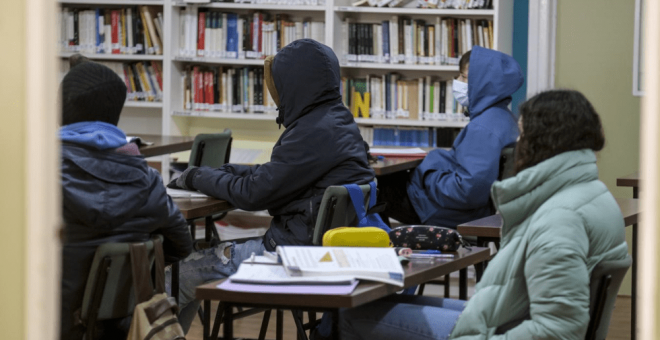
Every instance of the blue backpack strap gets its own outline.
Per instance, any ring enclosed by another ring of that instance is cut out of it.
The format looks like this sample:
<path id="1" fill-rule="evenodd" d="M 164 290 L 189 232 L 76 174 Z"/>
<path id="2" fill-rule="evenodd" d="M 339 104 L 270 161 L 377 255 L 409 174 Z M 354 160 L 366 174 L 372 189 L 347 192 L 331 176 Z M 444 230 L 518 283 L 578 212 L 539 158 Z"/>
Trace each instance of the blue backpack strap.
<path id="1" fill-rule="evenodd" d="M 377 192 L 376 183 L 373 181 L 369 183 L 370 187 L 370 199 L 368 207 L 369 207 L 370 210 L 376 203 L 377 199 Z"/>
<path id="2" fill-rule="evenodd" d="M 348 184 L 344 186 L 348 192 L 354 207 L 357 217 L 358 221 L 362 220 L 366 216 L 366 211 L 363 204 L 364 198 L 362 191 L 357 184 Z"/>

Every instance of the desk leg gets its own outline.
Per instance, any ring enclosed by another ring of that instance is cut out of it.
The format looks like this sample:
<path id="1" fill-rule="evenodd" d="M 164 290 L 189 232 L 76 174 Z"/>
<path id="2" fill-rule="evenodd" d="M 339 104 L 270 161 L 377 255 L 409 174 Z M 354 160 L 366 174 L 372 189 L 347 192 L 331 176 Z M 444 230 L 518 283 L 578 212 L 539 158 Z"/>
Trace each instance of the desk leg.
<path id="1" fill-rule="evenodd" d="M 637 274 L 638 248 L 637 237 L 638 239 L 637 230 L 637 224 L 633 224 L 631 227 L 633 228 L 632 233 L 633 233 L 632 248 L 632 273 L 631 306 L 631 340 L 635 340 L 636 336 L 636 316 L 637 294 L 636 290 L 637 286 Z"/>
<path id="2" fill-rule="evenodd" d="M 223 314 L 224 310 L 222 302 L 219 302 L 217 310 L 215 320 L 214 320 L 212 332 L 210 338 L 212 340 L 217 340 L 218 338 L 220 326 L 222 322 Z"/>
<path id="3" fill-rule="evenodd" d="M 462 300 L 467 300 L 467 268 L 464 268 L 459 271 L 459 299 Z"/>
<path id="4" fill-rule="evenodd" d="M 179 299 L 179 262 L 177 261 L 171 264 L 171 290 L 170 292 L 172 297 L 174 297 L 178 305 Z"/>
<path id="5" fill-rule="evenodd" d="M 636 340 L 636 315 L 637 295 L 636 291 L 637 285 L 637 264 L 638 256 L 637 229 L 637 224 L 633 224 L 631 227 L 633 228 L 632 233 L 633 233 L 632 248 L 632 278 L 631 301 L 631 340 Z M 639 196 L 638 187 L 633 187 L 633 198 L 637 199 Z"/>
<path id="6" fill-rule="evenodd" d="M 212 216 L 208 216 L 206 217 L 205 218 L 205 240 L 206 242 L 210 242 L 213 236 L 212 228 L 215 228 L 215 224 L 213 221 Z"/>
<path id="7" fill-rule="evenodd" d="M 481 278 L 482 278 L 486 261 L 482 262 L 481 262 L 474 265 L 475 266 L 476 282 L 480 282 Z"/>
<path id="8" fill-rule="evenodd" d="M 232 309 L 232 305 L 227 303 L 222 303 L 222 307 L 224 310 L 223 315 L 224 313 L 223 332 L 223 340 L 229 340 L 233 339 L 233 328 Z M 220 305 L 219 308 L 221 308 Z"/>
<path id="9" fill-rule="evenodd" d="M 339 322 L 341 321 L 340 318 L 339 309 L 333 309 L 332 312 L 333 323 L 332 324 L 332 338 L 335 340 L 340 340 Z"/>
<path id="10" fill-rule="evenodd" d="M 283 340 L 283 311 L 278 309 L 276 312 L 276 340 Z"/>
<path id="11" fill-rule="evenodd" d="M 203 303 L 203 315 L 204 319 L 203 326 L 203 338 L 204 340 L 208 340 L 210 338 L 211 330 L 211 305 L 210 300 L 204 300 Z"/>

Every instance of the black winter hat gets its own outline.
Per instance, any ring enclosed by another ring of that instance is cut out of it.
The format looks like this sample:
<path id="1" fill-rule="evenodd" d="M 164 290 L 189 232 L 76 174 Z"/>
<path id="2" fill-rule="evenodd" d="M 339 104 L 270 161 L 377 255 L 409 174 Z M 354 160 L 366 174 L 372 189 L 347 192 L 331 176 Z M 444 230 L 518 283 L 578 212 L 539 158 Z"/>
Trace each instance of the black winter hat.
<path id="1" fill-rule="evenodd" d="M 62 81 L 62 125 L 86 121 L 100 121 L 116 125 L 118 124 L 120 114 L 126 98 L 127 92 L 126 86 L 119 76 L 108 67 L 91 61 L 85 61 L 79 63 L 71 68 Z"/>

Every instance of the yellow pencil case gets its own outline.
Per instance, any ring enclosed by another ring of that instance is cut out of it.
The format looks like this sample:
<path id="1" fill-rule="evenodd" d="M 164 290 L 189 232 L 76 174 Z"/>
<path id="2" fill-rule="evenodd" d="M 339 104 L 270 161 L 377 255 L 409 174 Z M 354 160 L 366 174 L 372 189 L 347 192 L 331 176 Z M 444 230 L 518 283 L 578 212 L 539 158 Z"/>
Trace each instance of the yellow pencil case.
<path id="1" fill-rule="evenodd" d="M 329 230 L 324 234 L 322 242 L 323 246 L 348 247 L 390 247 L 390 239 L 387 232 L 377 227 L 339 227 Z"/>

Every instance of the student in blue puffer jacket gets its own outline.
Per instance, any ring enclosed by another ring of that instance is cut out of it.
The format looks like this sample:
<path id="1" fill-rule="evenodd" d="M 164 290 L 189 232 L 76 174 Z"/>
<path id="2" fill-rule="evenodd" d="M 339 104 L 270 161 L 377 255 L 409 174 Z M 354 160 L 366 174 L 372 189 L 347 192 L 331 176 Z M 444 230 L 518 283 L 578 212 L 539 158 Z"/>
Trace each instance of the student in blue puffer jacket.
<path id="1" fill-rule="evenodd" d="M 389 202 L 384 218 L 391 217 L 408 224 L 428 224 L 455 228 L 459 224 L 490 215 L 489 192 L 491 186 L 498 176 L 500 155 L 503 148 L 513 145 L 518 137 L 517 118 L 508 107 L 512 100 L 511 95 L 520 88 L 524 80 L 520 66 L 513 58 L 500 52 L 475 46 L 471 51 L 463 55 L 459 63 L 460 75 L 453 82 L 453 93 L 456 100 L 462 105 L 468 108 L 470 122 L 456 138 L 451 150 L 437 149 L 430 152 L 423 161 L 411 174 L 401 173 L 389 176 L 379 177 L 379 202 Z"/>

